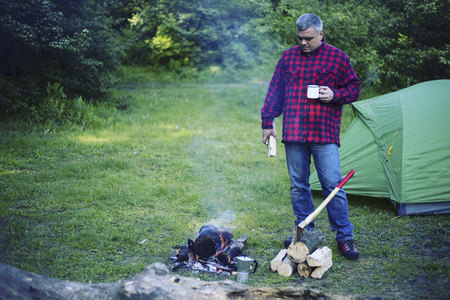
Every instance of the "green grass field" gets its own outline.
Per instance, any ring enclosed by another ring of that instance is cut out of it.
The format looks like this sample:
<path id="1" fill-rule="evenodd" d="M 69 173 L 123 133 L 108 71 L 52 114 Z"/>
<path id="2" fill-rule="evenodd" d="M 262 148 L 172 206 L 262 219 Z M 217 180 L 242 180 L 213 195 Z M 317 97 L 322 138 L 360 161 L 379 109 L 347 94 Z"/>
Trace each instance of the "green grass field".
<path id="1" fill-rule="evenodd" d="M 261 143 L 260 112 L 268 82 L 218 83 L 148 82 L 128 82 L 119 92 L 132 100 L 127 110 L 115 112 L 101 127 L 89 129 L 73 126 L 49 132 L 23 121 L 0 123 L 0 261 L 36 273 L 60 279 L 85 282 L 108 282 L 124 280 L 140 272 L 143 267 L 154 262 L 164 262 L 170 268 L 172 264 L 169 259 L 174 247 L 186 244 L 188 238 L 194 239 L 201 226 L 209 222 L 232 227 L 235 238 L 248 234 L 245 253 L 259 261 L 259 271 L 251 277 L 248 284 L 254 286 L 292 286 L 317 289 L 331 294 L 381 296 L 391 299 L 449 299 L 449 215 L 397 218 L 394 208 L 386 200 L 361 198 L 349 195 L 350 217 L 355 226 L 355 238 L 361 254 L 359 261 L 347 261 L 339 254 L 324 210 L 317 219 L 315 227 L 326 235 L 325 245 L 333 250 L 333 267 L 319 280 L 296 275 L 286 278 L 270 272 L 270 262 L 282 248 L 284 239 L 290 235 L 294 220 L 290 202 L 289 185 L 283 145 L 277 142 L 277 157 L 267 159 L 265 146 Z M 234 278 L 179 270 L 178 274 L 197 277 L 203 280 L 221 280 Z M 343 123 L 344 130 L 351 121 L 352 112 L 346 108 Z M 322 200 L 315 198 L 316 205 Z"/>

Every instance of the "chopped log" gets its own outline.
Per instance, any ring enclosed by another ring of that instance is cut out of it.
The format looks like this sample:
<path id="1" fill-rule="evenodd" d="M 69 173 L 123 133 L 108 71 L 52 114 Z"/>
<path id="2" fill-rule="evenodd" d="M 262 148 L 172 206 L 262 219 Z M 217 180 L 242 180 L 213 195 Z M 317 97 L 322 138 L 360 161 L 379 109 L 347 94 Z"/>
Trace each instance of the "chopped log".
<path id="1" fill-rule="evenodd" d="M 327 265 L 332 259 L 332 250 L 327 247 L 323 247 L 316 250 L 311 254 L 307 256 L 307 262 L 310 267 L 317 267 Z"/>
<path id="2" fill-rule="evenodd" d="M 233 240 L 221 253 L 220 252 L 217 256 L 218 261 L 225 266 L 226 266 L 237 256 L 241 254 L 244 247 L 247 239 L 248 239 L 248 235 L 244 235 L 234 242 Z"/>
<path id="3" fill-rule="evenodd" d="M 267 157 L 275 157 L 276 155 L 276 140 L 273 136 L 269 136 L 269 138 L 270 139 L 266 140 L 267 146 Z M 273 127 L 274 132 L 275 130 L 275 125 L 276 121 L 274 118 L 272 125 Z"/>
<path id="4" fill-rule="evenodd" d="M 320 279 L 323 275 L 332 265 L 332 261 L 330 259 L 325 265 L 318 267 L 311 273 L 311 277 L 313 278 Z"/>
<path id="5" fill-rule="evenodd" d="M 308 264 L 304 262 L 299 264 L 298 263 L 297 270 L 300 276 L 305 277 L 303 278 L 307 278 L 309 277 L 311 273 L 311 269 L 308 265 Z"/>
<path id="6" fill-rule="evenodd" d="M 282 249 L 277 255 L 271 262 L 271 269 L 273 272 L 277 272 L 278 268 L 282 261 L 286 256 L 287 255 L 287 251 L 286 249 Z"/>
<path id="7" fill-rule="evenodd" d="M 270 157 L 275 157 L 276 155 L 276 139 L 272 136 L 269 137 L 268 145 L 267 156 Z"/>
<path id="8" fill-rule="evenodd" d="M 291 276 L 294 271 L 297 267 L 297 264 L 291 260 L 287 255 L 282 261 L 278 267 L 277 271 L 279 275 L 286 277 L 287 277 Z"/>
<path id="9" fill-rule="evenodd" d="M 309 254 L 309 250 L 307 246 L 301 242 L 296 242 L 298 243 L 292 244 L 290 245 L 287 250 L 288 255 L 294 262 L 299 263 L 305 262 L 308 254 Z"/>
<path id="10" fill-rule="evenodd" d="M 302 234 L 297 242 L 290 245 L 287 250 L 288 256 L 296 263 L 301 263 L 306 261 L 308 253 L 309 254 L 315 251 L 317 248 L 325 239 L 323 234 L 319 231 L 311 232 L 312 231 L 303 230 Z"/>

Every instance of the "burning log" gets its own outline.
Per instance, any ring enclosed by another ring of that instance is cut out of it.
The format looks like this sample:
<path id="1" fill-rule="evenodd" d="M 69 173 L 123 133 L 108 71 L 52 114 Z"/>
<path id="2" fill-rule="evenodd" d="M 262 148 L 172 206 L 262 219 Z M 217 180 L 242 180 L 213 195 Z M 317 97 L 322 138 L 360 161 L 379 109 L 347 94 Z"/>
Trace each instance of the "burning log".
<path id="1" fill-rule="evenodd" d="M 203 259 L 207 259 L 222 252 L 229 244 L 231 242 L 233 235 L 230 228 L 227 227 L 221 228 L 211 225 L 206 225 L 201 227 L 198 236 L 195 241 L 193 247 L 194 254 Z"/>
<path id="2" fill-rule="evenodd" d="M 230 228 L 226 227 L 219 228 L 212 225 L 206 225 L 201 228 L 195 241 L 188 239 L 188 245 L 179 248 L 174 256 L 170 257 L 174 262 L 173 270 L 183 267 L 198 271 L 233 274 L 237 269 L 235 257 L 241 255 L 248 237 L 246 234 L 235 241 L 232 240 L 233 236 Z"/>
<path id="3" fill-rule="evenodd" d="M 193 247 L 194 243 L 194 241 L 190 239 L 188 239 L 188 244 L 184 246 L 181 247 L 176 251 L 174 259 L 177 262 L 182 262 L 187 261 L 194 257 Z"/>
<path id="4" fill-rule="evenodd" d="M 218 261 L 225 266 L 228 266 L 236 256 L 238 256 L 241 254 L 244 247 L 247 239 L 248 239 L 248 235 L 244 235 L 234 242 L 233 241 L 220 253 L 217 256 Z"/>

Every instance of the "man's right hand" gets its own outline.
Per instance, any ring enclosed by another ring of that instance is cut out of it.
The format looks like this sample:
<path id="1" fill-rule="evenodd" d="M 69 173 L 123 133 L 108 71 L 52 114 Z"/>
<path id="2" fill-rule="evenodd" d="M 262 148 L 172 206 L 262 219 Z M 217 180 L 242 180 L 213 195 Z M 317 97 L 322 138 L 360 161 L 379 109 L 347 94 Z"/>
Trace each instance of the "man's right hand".
<path id="1" fill-rule="evenodd" d="M 268 140 L 271 135 L 276 139 L 278 139 L 278 136 L 276 134 L 274 129 L 263 129 L 262 132 L 262 141 L 265 145 L 267 140 L 268 142 Z"/>

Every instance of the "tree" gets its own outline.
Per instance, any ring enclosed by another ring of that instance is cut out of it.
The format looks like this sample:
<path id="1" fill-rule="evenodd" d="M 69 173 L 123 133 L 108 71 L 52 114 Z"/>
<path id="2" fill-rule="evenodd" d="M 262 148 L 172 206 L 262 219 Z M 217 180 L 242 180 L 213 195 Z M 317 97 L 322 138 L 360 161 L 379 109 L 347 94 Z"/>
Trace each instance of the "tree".
<path id="1" fill-rule="evenodd" d="M 116 43 L 114 33 L 111 29 L 111 21 L 107 14 L 107 8 L 113 1 L 65 0 L 37 0 L 33 1 L 21 0 L 12 1 L 6 0 L 1 0 L 0 21 L 0 82 L 5 87 L 0 99 L 2 110 L 12 112 L 26 110 L 30 107 L 39 103 L 45 96 L 48 83 L 60 83 L 68 96 L 81 96 L 87 99 L 104 100 L 113 84 L 114 73 L 119 64 L 119 55 L 120 49 Z"/>
<path id="2" fill-rule="evenodd" d="M 424 81 L 444 78 L 448 78 L 448 71 L 450 67 L 450 48 L 449 43 L 450 21 L 450 7 L 445 0 L 386 0 L 381 2 L 389 11 L 389 17 L 385 22 L 376 32 L 378 42 L 374 44 L 374 48 L 384 60 L 380 68 L 383 83 L 389 90 L 402 88 Z"/>
<path id="3" fill-rule="evenodd" d="M 143 1 L 138 3 L 137 11 L 130 20 L 130 28 L 124 32 L 130 42 L 127 50 L 128 56 L 128 63 L 140 63 L 155 66 L 163 66 L 173 69 L 179 69 L 187 66 L 201 69 L 205 67 L 215 65 L 232 69 L 236 67 L 248 67 L 255 63 L 258 55 L 264 45 L 258 33 L 259 29 L 259 22 L 271 6 L 265 1 L 232 0 L 226 1 L 201 0 L 196 2 L 177 0 L 170 1 L 154 0 L 149 3 Z M 270 36 L 264 39 L 270 40 Z"/>

